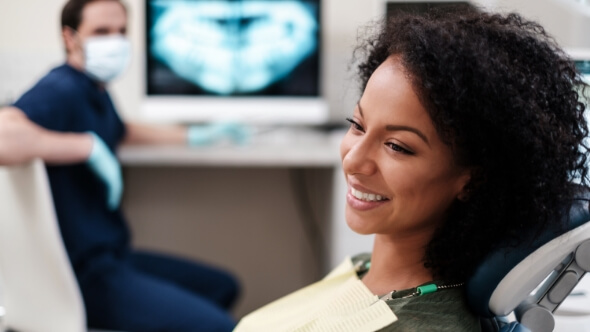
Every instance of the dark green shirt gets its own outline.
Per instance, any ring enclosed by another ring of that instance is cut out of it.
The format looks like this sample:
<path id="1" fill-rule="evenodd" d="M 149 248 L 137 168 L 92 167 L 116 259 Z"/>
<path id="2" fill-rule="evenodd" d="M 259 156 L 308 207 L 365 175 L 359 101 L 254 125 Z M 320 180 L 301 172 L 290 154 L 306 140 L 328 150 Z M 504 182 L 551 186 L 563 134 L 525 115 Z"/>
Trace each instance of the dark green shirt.
<path id="1" fill-rule="evenodd" d="M 398 319 L 396 322 L 377 331 L 380 332 L 408 332 L 412 331 L 421 332 L 437 331 L 438 332 L 477 332 L 481 331 L 479 318 L 475 314 L 471 312 L 467 306 L 463 287 L 458 288 L 442 289 L 435 292 L 419 296 L 405 298 L 401 298 L 412 293 L 416 290 L 414 288 L 403 290 L 396 292 L 393 299 L 385 300 Z M 352 258 L 354 264 L 366 265 L 364 264 L 370 261 L 370 254 L 362 254 Z M 360 271 L 360 277 L 367 271 Z"/>

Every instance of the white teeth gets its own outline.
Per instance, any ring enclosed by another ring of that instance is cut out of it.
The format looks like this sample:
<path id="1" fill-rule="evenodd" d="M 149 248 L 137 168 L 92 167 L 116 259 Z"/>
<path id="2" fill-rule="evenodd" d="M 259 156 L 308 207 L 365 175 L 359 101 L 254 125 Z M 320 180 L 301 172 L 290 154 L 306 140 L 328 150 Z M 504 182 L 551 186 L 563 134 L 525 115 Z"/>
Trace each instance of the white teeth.
<path id="1" fill-rule="evenodd" d="M 355 197 L 359 199 L 363 199 L 363 193 L 360 193 L 362 192 L 356 190 L 353 188 L 351 188 L 351 194 Z"/>
<path id="2" fill-rule="evenodd" d="M 352 195 L 356 198 L 360 200 L 369 201 L 380 201 L 384 199 L 384 197 L 380 195 L 364 193 L 357 190 L 353 188 L 350 188 L 351 192 Z"/>

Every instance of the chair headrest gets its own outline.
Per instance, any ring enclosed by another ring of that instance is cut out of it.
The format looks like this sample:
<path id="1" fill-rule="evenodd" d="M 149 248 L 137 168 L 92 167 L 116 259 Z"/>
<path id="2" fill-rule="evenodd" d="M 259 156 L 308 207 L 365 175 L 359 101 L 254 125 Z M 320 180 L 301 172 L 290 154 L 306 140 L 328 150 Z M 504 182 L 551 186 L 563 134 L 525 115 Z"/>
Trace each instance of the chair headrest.
<path id="1" fill-rule="evenodd" d="M 585 240 L 590 238 L 590 212 L 589 208 L 590 192 L 589 188 L 582 188 L 575 198 L 569 211 L 569 218 L 564 228 L 555 224 L 545 231 L 533 242 L 526 240 L 516 247 L 503 247 L 489 254 L 479 266 L 472 277 L 468 281 L 466 287 L 468 303 L 475 312 L 483 317 L 504 316 L 510 313 L 558 266 Z M 531 234 L 529 239 L 535 235 Z"/>

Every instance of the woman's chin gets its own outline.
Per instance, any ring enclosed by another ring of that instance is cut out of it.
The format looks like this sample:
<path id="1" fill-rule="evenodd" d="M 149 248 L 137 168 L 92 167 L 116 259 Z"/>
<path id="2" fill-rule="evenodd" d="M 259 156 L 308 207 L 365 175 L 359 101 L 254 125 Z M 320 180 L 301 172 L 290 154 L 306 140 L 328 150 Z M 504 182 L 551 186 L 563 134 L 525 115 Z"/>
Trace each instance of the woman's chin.
<path id="1" fill-rule="evenodd" d="M 347 224 L 350 229 L 356 233 L 362 235 L 369 235 L 374 233 L 370 226 L 366 221 L 361 218 L 357 216 L 349 216 L 347 213 L 346 220 Z"/>

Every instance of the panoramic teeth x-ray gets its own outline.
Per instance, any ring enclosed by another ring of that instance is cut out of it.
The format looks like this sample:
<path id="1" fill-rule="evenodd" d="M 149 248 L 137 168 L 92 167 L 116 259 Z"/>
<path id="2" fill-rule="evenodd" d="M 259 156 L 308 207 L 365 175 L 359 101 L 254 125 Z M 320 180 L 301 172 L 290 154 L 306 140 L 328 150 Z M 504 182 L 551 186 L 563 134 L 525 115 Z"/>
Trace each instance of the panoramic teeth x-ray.
<path id="1" fill-rule="evenodd" d="M 149 60 L 153 62 L 148 68 L 148 89 L 152 94 L 181 93 L 193 92 L 197 94 L 232 95 L 267 94 L 272 95 L 317 95 L 319 27 L 319 10 L 317 1 L 278 0 L 274 1 L 247 0 L 243 1 L 160 0 L 150 2 L 151 17 L 148 44 Z M 187 83 L 192 84 L 193 88 L 186 87 Z M 180 87 L 178 91 L 174 91 L 174 86 Z M 301 72 L 294 72 L 299 67 Z"/>

